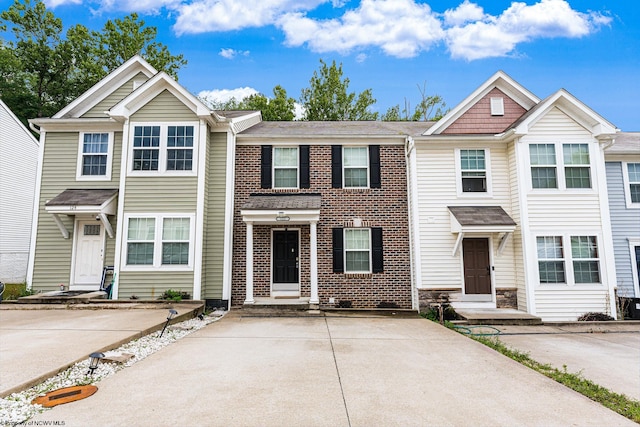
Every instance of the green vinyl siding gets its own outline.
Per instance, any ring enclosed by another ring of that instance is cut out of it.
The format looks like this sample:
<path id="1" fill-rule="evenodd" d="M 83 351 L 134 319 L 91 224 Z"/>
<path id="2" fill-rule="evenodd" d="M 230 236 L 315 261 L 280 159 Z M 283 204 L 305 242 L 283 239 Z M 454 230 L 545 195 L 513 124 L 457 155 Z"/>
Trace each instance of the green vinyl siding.
<path id="1" fill-rule="evenodd" d="M 210 183 L 208 168 L 210 157 L 211 134 L 208 126 L 207 128 L 206 143 L 201 145 L 205 154 L 205 163 L 207 167 L 204 179 L 204 188 L 203 221 L 204 227 L 202 239 L 203 239 L 201 261 L 201 293 L 200 297 L 201 299 L 205 298 L 207 287 L 207 280 L 205 268 L 207 259 L 207 240 L 206 227 L 209 215 L 208 211 L 209 207 L 209 181 Z"/>
<path id="2" fill-rule="evenodd" d="M 207 282 L 202 296 L 207 299 L 222 299 L 223 276 L 224 266 L 224 249 L 226 180 L 227 133 L 212 133 L 209 148 L 208 175 L 207 218 L 205 225 L 205 238 L 206 246 L 205 251 L 204 276 Z"/>
<path id="3" fill-rule="evenodd" d="M 45 203 L 67 189 L 76 188 L 118 188 L 119 182 L 122 133 L 117 131 L 114 136 L 113 167 L 111 181 L 88 181 L 76 182 L 76 174 L 79 138 L 79 132 L 47 132 L 44 147 L 44 155 L 42 169 L 42 177 L 40 193 L 37 198 L 38 207 L 38 218 L 33 276 L 32 285 L 34 290 L 46 292 L 59 289 L 60 284 L 68 285 L 71 273 L 74 221 L 75 216 L 59 215 L 70 234 L 70 239 L 65 239 L 55 223 L 52 215 L 46 212 Z M 106 237 L 106 251 L 104 261 L 104 265 L 113 265 L 115 252 L 115 238 Z M 112 226 L 116 229 L 116 218 L 110 218 Z"/>
<path id="4" fill-rule="evenodd" d="M 197 200 L 197 177 L 166 176 L 152 177 L 135 177 L 129 176 L 126 181 L 126 186 L 124 206 L 125 213 L 175 213 L 173 212 L 195 213 Z"/>
<path id="5" fill-rule="evenodd" d="M 130 122 L 152 122 L 175 121 L 190 121 L 197 120 L 197 116 L 186 106 L 169 91 L 165 90 L 162 92 L 131 116 Z"/>
<path id="6" fill-rule="evenodd" d="M 133 91 L 133 86 L 134 80 L 149 80 L 143 73 L 139 73 L 110 94 L 84 114 L 82 117 L 87 118 L 106 117 L 105 112 L 115 105 L 127 96 Z"/>
<path id="7" fill-rule="evenodd" d="M 134 296 L 140 299 L 159 299 L 164 292 L 168 289 L 187 292 L 193 300 L 193 285 L 194 275 L 193 271 L 181 272 L 168 271 L 156 272 L 144 271 L 146 272 L 120 271 L 118 279 L 119 287 L 118 299 L 128 299 Z"/>

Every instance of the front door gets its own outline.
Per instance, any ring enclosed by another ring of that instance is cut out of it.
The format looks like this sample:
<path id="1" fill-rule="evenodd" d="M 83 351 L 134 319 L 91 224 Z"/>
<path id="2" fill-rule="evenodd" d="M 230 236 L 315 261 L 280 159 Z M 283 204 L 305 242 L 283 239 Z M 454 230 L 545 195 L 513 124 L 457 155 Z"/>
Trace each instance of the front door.
<path id="1" fill-rule="evenodd" d="M 272 290 L 276 292 L 299 292 L 299 234 L 298 230 L 274 230 L 273 235 L 272 262 Z"/>
<path id="2" fill-rule="evenodd" d="M 104 228 L 101 222 L 94 220 L 78 221 L 75 235 L 75 258 L 73 280 L 73 286 L 77 289 L 98 289 L 101 281 L 103 264 L 104 236 Z"/>
<path id="3" fill-rule="evenodd" d="M 489 243 L 487 238 L 465 238 L 463 241 L 464 282 L 465 290 L 465 295 L 484 295 L 491 296 L 491 269 L 489 255 Z"/>

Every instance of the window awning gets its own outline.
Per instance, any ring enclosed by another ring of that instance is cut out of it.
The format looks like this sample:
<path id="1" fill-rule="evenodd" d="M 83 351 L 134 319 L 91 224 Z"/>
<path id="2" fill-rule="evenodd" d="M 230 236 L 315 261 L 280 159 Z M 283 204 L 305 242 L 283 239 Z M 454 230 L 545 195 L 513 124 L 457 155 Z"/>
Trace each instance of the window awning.
<path id="1" fill-rule="evenodd" d="M 452 233 L 458 233 L 458 237 L 454 246 L 453 255 L 455 255 L 459 248 L 465 234 L 474 233 L 503 233 L 498 250 L 499 254 L 504 247 L 509 237 L 516 227 L 516 222 L 499 206 L 449 206 L 451 221 L 450 225 Z"/>
<path id="2" fill-rule="evenodd" d="M 309 194 L 273 193 L 267 194 L 251 194 L 246 202 L 241 209 L 241 214 L 244 222 L 251 222 L 267 224 L 305 224 L 319 221 L 321 202 L 321 198 L 320 194 L 313 193 Z"/>
<path id="3" fill-rule="evenodd" d="M 52 199 L 45 203 L 45 210 L 53 215 L 54 220 L 65 238 L 69 238 L 69 233 L 59 216 L 60 214 L 69 215 L 77 215 L 81 214 L 94 215 L 101 220 L 109 236 L 113 238 L 113 230 L 111 225 L 108 220 L 107 215 L 115 215 L 117 210 L 117 201 L 118 189 L 67 189 Z"/>

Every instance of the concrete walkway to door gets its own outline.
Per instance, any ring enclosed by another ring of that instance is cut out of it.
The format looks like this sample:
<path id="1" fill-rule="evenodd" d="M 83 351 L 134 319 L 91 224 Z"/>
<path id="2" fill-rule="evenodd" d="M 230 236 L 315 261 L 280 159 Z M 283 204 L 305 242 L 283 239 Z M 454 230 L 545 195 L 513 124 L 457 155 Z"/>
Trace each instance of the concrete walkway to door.
<path id="1" fill-rule="evenodd" d="M 99 391 L 90 398 L 57 407 L 36 417 L 32 421 L 63 421 L 66 427 L 91 425 L 110 426 L 138 425 L 175 426 L 512 426 L 638 426 L 629 420 L 468 338 L 421 318 L 361 317 L 243 317 L 241 311 L 236 311 L 97 384 Z"/>

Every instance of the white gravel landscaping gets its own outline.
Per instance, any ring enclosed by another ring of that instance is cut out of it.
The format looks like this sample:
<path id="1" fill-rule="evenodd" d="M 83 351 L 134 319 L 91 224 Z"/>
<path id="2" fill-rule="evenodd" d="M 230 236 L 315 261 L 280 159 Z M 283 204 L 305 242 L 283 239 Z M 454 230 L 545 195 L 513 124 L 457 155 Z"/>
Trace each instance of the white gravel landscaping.
<path id="1" fill-rule="evenodd" d="M 95 384 L 121 370 L 134 364 L 166 346 L 203 327 L 220 319 L 226 312 L 218 310 L 203 316 L 203 320 L 196 318 L 169 325 L 161 337 L 158 331 L 127 343 L 113 350 L 104 353 L 105 357 L 116 356 L 126 353 L 134 355 L 124 363 L 106 362 L 102 361 L 92 375 L 88 374 L 89 359 L 87 359 L 74 365 L 42 383 L 21 392 L 15 393 L 0 399 L 0 426 L 24 423 L 37 414 L 49 410 L 39 405 L 32 405 L 31 401 L 35 398 L 51 391 L 70 386 Z"/>

